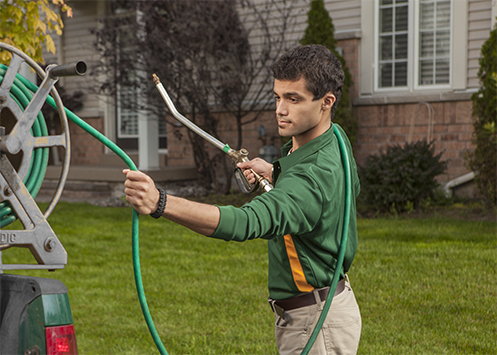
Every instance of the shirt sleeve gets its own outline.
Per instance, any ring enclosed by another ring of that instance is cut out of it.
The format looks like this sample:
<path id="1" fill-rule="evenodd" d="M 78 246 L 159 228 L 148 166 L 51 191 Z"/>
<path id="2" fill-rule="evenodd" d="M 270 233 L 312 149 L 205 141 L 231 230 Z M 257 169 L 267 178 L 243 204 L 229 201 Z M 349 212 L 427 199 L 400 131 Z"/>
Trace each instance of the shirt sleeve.
<path id="1" fill-rule="evenodd" d="M 304 234 L 311 231 L 321 218 L 323 202 L 322 191 L 313 176 L 307 171 L 303 173 L 286 174 L 281 176 L 276 187 L 272 190 L 257 197 L 249 203 L 239 208 L 231 206 L 219 206 L 221 215 L 220 222 L 216 231 L 211 237 L 228 241 L 243 241 L 257 238 L 270 239 L 276 236 L 282 236 L 288 234 Z"/>

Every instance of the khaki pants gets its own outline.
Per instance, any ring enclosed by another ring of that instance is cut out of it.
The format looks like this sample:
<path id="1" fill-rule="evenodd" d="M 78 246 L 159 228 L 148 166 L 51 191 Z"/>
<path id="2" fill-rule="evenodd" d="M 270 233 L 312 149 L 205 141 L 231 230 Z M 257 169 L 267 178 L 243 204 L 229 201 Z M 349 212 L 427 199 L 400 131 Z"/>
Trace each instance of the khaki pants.
<path id="1" fill-rule="evenodd" d="M 342 355 L 349 354 L 353 355 L 357 353 L 361 330 L 361 318 L 358 305 L 352 289 L 347 279 L 345 289 L 339 294 L 334 296 L 332 303 L 325 321 L 308 355 Z M 300 355 L 308 340 L 320 315 L 325 302 L 321 302 L 316 290 L 314 293 L 318 302 L 319 303 L 312 305 L 284 312 L 285 320 L 275 313 L 276 321 L 275 328 L 275 332 L 278 349 L 280 355 Z"/>

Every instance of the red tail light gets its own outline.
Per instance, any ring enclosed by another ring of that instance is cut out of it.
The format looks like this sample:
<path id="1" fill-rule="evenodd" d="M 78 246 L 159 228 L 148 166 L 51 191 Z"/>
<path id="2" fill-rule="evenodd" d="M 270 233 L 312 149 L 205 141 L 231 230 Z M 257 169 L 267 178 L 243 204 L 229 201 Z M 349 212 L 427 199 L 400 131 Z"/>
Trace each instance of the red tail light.
<path id="1" fill-rule="evenodd" d="M 46 327 L 46 335 L 47 355 L 78 355 L 74 326 L 72 325 L 65 325 L 67 326 Z"/>

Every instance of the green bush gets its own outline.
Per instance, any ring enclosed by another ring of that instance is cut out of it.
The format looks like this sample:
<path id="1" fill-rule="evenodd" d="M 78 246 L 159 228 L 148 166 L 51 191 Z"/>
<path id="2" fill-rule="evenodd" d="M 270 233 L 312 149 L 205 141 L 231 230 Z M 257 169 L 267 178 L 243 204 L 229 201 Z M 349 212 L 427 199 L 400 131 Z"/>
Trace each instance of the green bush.
<path id="1" fill-rule="evenodd" d="M 489 39 L 482 45 L 481 56 L 479 61 L 480 67 L 478 74 L 481 85 L 479 91 L 472 95 L 472 113 L 474 120 L 473 144 L 475 144 L 475 150 L 469 153 L 466 162 L 470 169 L 476 173 L 475 180 L 480 192 L 489 205 L 497 205 L 497 132 L 496 128 L 497 114 L 497 26 L 491 31 Z"/>
<path id="2" fill-rule="evenodd" d="M 401 212 L 418 208 L 421 201 L 433 198 L 439 184 L 434 178 L 443 173 L 447 167 L 447 162 L 440 160 L 442 153 L 435 156 L 433 142 L 420 141 L 412 143 L 407 143 L 403 146 L 397 145 L 388 147 L 385 153 L 381 151 L 379 156 L 370 155 L 359 169 L 361 181 L 361 195 L 365 204 L 374 207 L 380 211 L 385 212 L 389 211 L 396 212 Z"/>

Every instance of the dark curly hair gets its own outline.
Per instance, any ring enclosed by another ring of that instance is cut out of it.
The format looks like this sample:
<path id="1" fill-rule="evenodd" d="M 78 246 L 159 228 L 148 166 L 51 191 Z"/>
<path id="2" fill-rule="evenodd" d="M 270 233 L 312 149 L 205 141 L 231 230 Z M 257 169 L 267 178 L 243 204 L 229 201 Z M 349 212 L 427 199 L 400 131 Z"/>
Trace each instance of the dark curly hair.
<path id="1" fill-rule="evenodd" d="M 314 96 L 313 100 L 317 100 L 322 98 L 329 92 L 333 93 L 336 99 L 331 111 L 331 117 L 333 118 L 337 105 L 341 97 L 344 78 L 344 74 L 341 64 L 334 54 L 324 46 L 312 44 L 312 45 L 299 46 L 283 54 L 272 66 L 273 77 L 278 80 L 289 81 L 297 81 L 303 77 L 306 81 L 306 89 L 310 91 Z"/>

